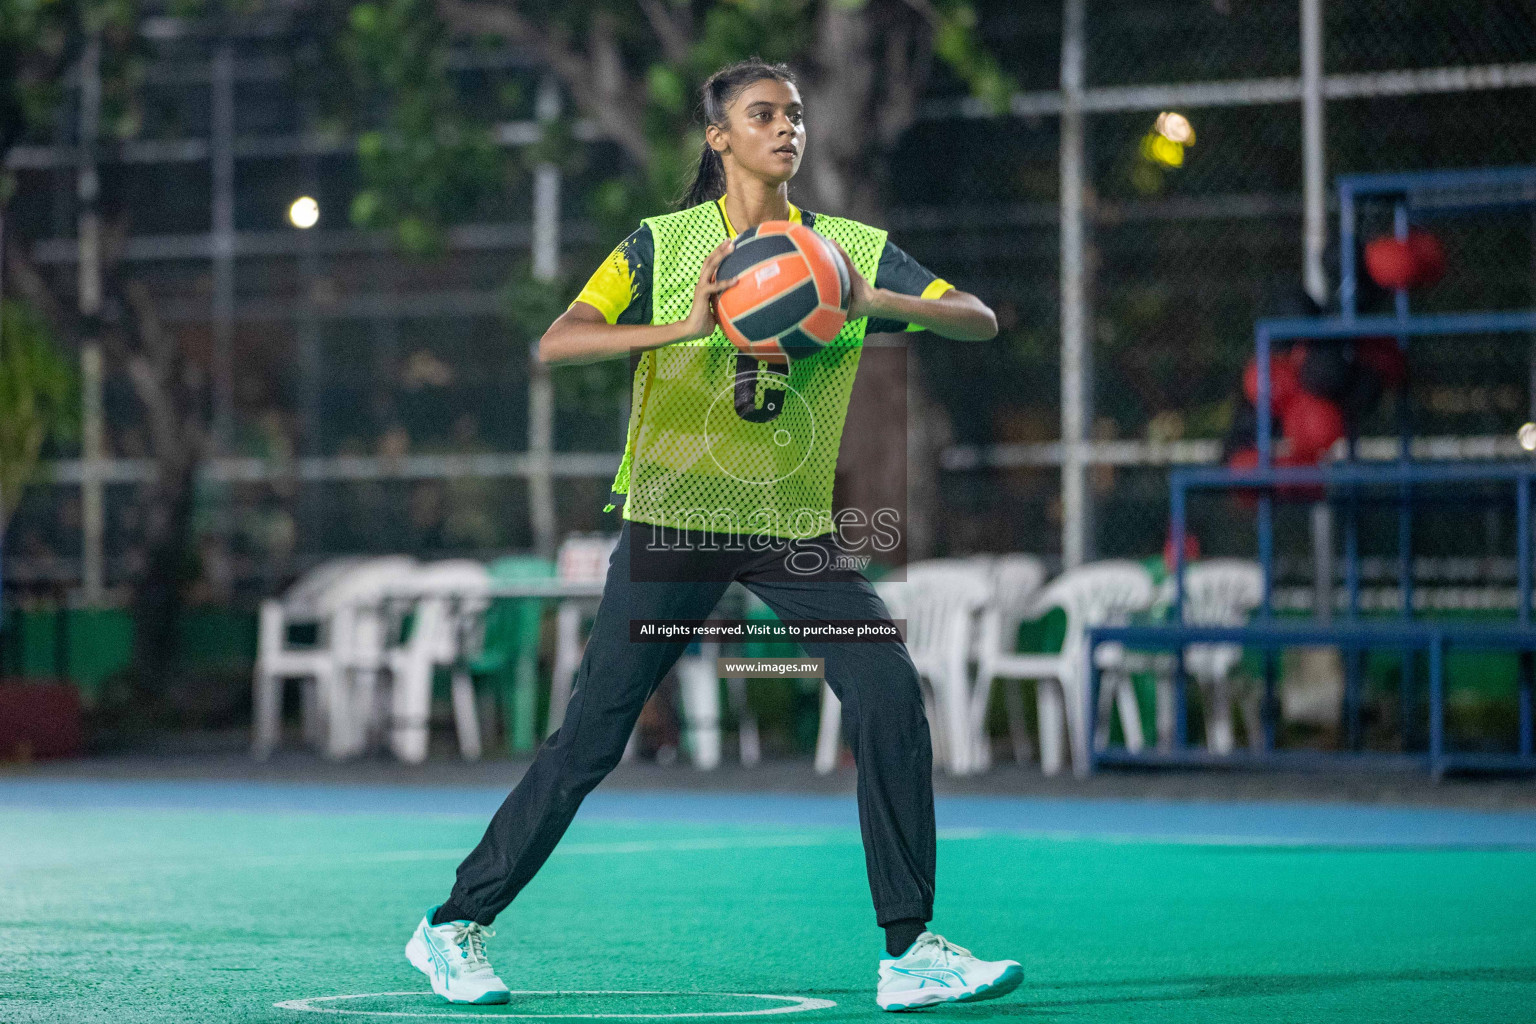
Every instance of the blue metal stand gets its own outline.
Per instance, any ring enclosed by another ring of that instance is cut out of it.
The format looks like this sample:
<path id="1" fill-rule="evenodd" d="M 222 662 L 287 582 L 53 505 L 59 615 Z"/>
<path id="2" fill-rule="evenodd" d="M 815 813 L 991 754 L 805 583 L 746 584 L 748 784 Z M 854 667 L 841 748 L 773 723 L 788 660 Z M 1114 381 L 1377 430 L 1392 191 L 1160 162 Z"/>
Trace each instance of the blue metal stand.
<path id="1" fill-rule="evenodd" d="M 1531 481 L 1536 472 L 1533 462 L 1417 463 L 1411 457 L 1412 424 L 1406 382 L 1398 390 L 1399 451 L 1393 463 L 1357 463 L 1351 436 L 1348 462 L 1316 467 L 1278 467 L 1274 460 L 1271 361 L 1273 344 L 1284 341 L 1392 337 L 1404 351 L 1415 338 L 1536 333 L 1536 310 L 1412 314 L 1406 291 L 1398 291 L 1393 315 L 1357 315 L 1356 221 L 1358 200 L 1371 195 L 1392 202 L 1394 234 L 1406 239 L 1411 218 L 1493 208 L 1536 207 L 1536 166 L 1451 171 L 1340 176 L 1341 316 L 1260 320 L 1255 327 L 1258 467 L 1246 471 L 1207 467 L 1174 469 L 1170 475 L 1170 512 L 1176 595 L 1170 625 L 1092 630 L 1089 644 L 1090 718 L 1096 707 L 1097 670 L 1092 667 L 1093 648 L 1105 640 L 1174 652 L 1178 661 L 1175 691 L 1176 750 L 1171 754 L 1097 753 L 1089 761 L 1210 762 L 1212 757 L 1185 750 L 1187 717 L 1181 655 L 1186 643 L 1234 642 L 1264 650 L 1263 746 L 1273 756 L 1278 722 L 1276 657 L 1284 647 L 1320 645 L 1345 651 L 1347 747 L 1360 751 L 1363 659 L 1372 649 L 1398 649 L 1402 655 L 1401 712 L 1405 747 L 1416 721 L 1414 693 L 1415 657 L 1426 656 L 1429 688 L 1427 762 L 1436 776 L 1452 766 L 1536 769 L 1536 739 L 1533 735 L 1536 629 L 1532 629 Z M 1506 628 L 1418 620 L 1414 610 L 1413 507 L 1449 487 L 1473 483 L 1508 483 L 1512 488 L 1517 520 L 1518 613 Z M 1258 490 L 1257 549 L 1264 580 L 1262 601 L 1250 626 L 1218 629 L 1183 625 L 1184 562 L 1189 492 L 1196 490 Z M 1285 626 L 1274 622 L 1274 500 L 1291 488 L 1318 485 L 1344 508 L 1344 580 L 1348 603 L 1343 622 L 1327 626 Z M 1449 647 L 1516 651 L 1520 656 L 1519 745 L 1517 754 L 1474 757 L 1447 752 L 1444 725 L 1445 656 Z M 1359 506 L 1374 500 L 1387 500 L 1397 507 L 1400 618 L 1394 623 L 1367 623 L 1360 619 Z"/>
<path id="2" fill-rule="evenodd" d="M 1085 655 L 1088 690 L 1088 736 L 1094 736 L 1101 674 L 1093 654 L 1099 644 L 1116 643 L 1132 649 L 1178 651 L 1190 643 L 1234 643 L 1271 652 L 1298 647 L 1327 645 L 1358 653 L 1376 649 L 1424 650 L 1427 654 L 1429 683 L 1428 748 L 1424 755 L 1406 759 L 1425 763 L 1436 778 L 1454 767 L 1531 770 L 1536 764 L 1530 753 L 1533 739 L 1528 719 L 1521 720 L 1520 753 L 1504 755 L 1462 754 L 1449 750 L 1445 735 L 1445 657 L 1448 649 L 1515 651 L 1527 660 L 1536 652 L 1536 630 L 1514 624 L 1508 626 L 1394 621 L 1325 626 L 1302 623 L 1253 623 L 1241 626 L 1148 625 L 1092 628 L 1088 631 Z M 1179 743 L 1172 752 L 1133 755 L 1125 752 L 1090 751 L 1089 765 L 1112 762 L 1153 761 L 1166 764 L 1228 763 L 1232 758 L 1189 750 Z M 1402 762 L 1404 755 L 1371 755 L 1355 751 L 1355 758 Z M 1270 737 L 1266 737 L 1265 756 L 1275 754 Z"/>

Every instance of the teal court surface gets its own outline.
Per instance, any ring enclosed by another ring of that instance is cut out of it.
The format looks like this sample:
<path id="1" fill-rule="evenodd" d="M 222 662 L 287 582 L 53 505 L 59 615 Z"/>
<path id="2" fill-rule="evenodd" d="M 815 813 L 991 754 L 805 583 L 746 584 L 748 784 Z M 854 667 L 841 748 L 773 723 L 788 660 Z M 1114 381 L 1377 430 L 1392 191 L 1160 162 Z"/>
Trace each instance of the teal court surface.
<path id="1" fill-rule="evenodd" d="M 874 923 L 852 797 L 603 790 L 594 793 L 545 869 L 497 923 L 488 951 L 515 995 L 509 1006 L 457 1007 L 438 1001 L 400 952 L 422 911 L 445 895 L 455 867 L 505 793 L 500 790 L 214 782 L 84 781 L 0 778 L 0 1024 L 47 1022 L 400 1022 L 463 1019 L 692 1021 L 754 1016 L 807 1023 L 888 1019 L 872 1003 L 881 936 Z M 936 931 L 985 957 L 1021 960 L 1026 983 L 1004 1000 L 926 1010 L 931 1018 L 1127 1022 L 1529 1022 L 1536 1019 L 1536 814 L 1327 805 L 941 797 Z"/>

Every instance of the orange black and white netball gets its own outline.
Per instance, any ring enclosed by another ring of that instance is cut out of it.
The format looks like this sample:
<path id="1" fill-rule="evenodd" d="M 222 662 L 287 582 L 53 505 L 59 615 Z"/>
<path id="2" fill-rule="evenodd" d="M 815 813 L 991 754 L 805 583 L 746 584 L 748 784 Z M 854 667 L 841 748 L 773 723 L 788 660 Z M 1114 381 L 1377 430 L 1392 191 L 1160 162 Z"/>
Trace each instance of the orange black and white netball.
<path id="1" fill-rule="evenodd" d="M 738 235 L 734 248 L 717 269 L 717 279 L 737 278 L 736 283 L 713 297 L 716 316 L 726 337 L 741 351 L 765 361 L 785 364 L 814 354 L 834 340 L 846 322 L 851 286 L 846 265 L 832 244 L 808 226 L 787 221 L 767 221 Z"/>

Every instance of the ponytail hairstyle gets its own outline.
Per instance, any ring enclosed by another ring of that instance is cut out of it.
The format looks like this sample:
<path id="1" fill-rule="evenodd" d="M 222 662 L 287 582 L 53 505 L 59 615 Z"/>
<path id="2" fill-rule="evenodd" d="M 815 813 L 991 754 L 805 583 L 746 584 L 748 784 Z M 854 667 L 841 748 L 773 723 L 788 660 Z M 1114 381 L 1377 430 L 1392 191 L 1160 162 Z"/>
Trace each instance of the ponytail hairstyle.
<path id="1" fill-rule="evenodd" d="M 785 63 L 767 63 L 756 56 L 718 70 L 705 81 L 701 88 L 703 118 L 706 125 L 726 126 L 726 109 L 746 87 L 760 80 L 772 79 L 789 84 L 795 84 L 793 73 Z M 679 201 L 680 209 L 716 200 L 726 193 L 725 173 L 721 156 L 711 148 L 706 140 L 703 145 L 698 165 L 693 179 Z"/>

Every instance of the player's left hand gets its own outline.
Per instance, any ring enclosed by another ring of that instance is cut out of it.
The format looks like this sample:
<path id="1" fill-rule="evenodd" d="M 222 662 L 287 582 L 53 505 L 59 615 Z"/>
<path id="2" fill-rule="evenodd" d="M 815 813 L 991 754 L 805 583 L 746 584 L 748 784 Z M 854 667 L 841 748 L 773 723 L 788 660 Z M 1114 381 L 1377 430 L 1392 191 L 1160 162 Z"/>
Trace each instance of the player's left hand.
<path id="1" fill-rule="evenodd" d="M 859 273 L 850 257 L 841 244 L 828 238 L 843 260 L 848 270 L 851 288 L 849 309 L 847 314 L 849 321 L 864 316 L 877 315 L 877 300 L 876 289 Z"/>

